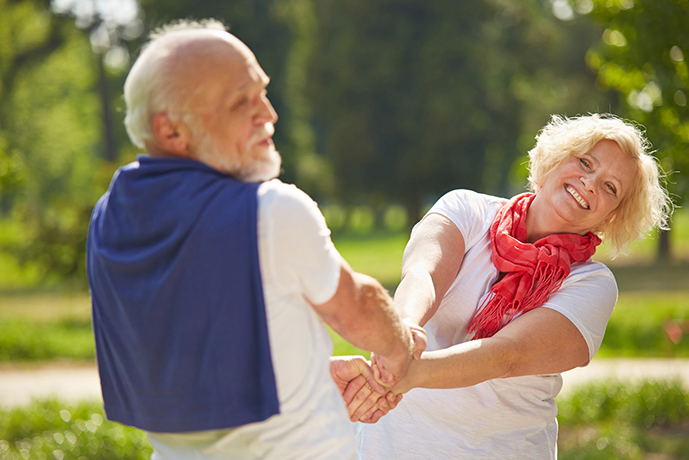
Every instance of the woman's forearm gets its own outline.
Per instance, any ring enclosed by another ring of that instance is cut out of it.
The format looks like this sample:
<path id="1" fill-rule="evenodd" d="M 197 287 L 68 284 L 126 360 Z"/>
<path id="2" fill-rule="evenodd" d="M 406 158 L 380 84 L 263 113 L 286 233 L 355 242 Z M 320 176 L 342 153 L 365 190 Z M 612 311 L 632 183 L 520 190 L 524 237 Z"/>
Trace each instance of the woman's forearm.
<path id="1" fill-rule="evenodd" d="M 462 343 L 442 350 L 432 351 L 423 353 L 421 360 L 413 361 L 410 366 L 407 377 L 396 386 L 393 391 L 397 393 L 403 393 L 413 388 L 422 388 L 441 389 L 460 388 L 474 385 L 490 379 L 508 377 L 514 360 L 509 340 L 498 338 L 491 338 Z"/>
<path id="2" fill-rule="evenodd" d="M 404 392 L 415 387 L 444 389 L 470 386 L 490 379 L 514 377 L 528 375 L 550 374 L 563 372 L 585 364 L 590 359 L 587 343 L 578 329 L 567 317 L 557 311 L 547 308 L 537 308 L 515 319 L 502 329 L 494 337 L 461 343 L 445 349 L 423 353 L 420 360 L 414 361 L 409 369 L 407 377 L 395 389 Z"/>

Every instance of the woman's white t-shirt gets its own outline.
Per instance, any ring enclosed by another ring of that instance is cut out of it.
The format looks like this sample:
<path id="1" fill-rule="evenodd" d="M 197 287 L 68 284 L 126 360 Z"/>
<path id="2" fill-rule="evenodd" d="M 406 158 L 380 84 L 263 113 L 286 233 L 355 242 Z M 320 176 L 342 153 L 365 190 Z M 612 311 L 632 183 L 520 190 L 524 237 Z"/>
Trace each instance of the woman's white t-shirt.
<path id="1" fill-rule="evenodd" d="M 490 380 L 470 387 L 448 390 L 414 389 L 407 393 L 399 406 L 374 425 L 358 424 L 359 459 L 557 459 L 557 410 L 554 399 L 562 387 L 561 374 L 554 374 Z M 464 190 L 448 192 L 428 211 L 448 217 L 462 233 L 465 243 L 465 255 L 458 275 L 446 294 L 433 318 L 424 326 L 428 334 L 428 350 L 443 349 L 468 340 L 467 324 L 499 275 L 491 261 L 489 229 L 497 211 L 507 200 Z M 557 292 L 542 306 L 562 313 L 578 328 L 588 345 L 590 361 L 600 346 L 607 323 L 617 299 L 617 287 L 612 273 L 603 264 L 590 260 L 571 265 L 571 272 Z"/>

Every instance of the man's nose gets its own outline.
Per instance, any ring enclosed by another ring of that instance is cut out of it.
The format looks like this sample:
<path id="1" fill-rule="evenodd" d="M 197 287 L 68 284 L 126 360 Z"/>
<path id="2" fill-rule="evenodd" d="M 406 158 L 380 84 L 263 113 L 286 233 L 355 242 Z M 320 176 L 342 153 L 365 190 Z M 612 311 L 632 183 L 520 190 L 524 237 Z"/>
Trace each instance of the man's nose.
<path id="1" fill-rule="evenodd" d="M 278 115 L 266 95 L 261 95 L 257 110 L 257 124 L 262 124 L 268 122 L 274 123 L 278 120 Z"/>

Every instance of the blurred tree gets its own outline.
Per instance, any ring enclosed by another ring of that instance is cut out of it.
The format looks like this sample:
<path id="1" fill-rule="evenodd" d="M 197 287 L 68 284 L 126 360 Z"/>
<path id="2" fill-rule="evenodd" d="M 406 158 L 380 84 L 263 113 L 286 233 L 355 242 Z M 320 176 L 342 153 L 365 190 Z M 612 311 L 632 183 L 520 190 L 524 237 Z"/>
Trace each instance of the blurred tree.
<path id="1" fill-rule="evenodd" d="M 98 130 L 98 99 L 94 92 L 95 75 L 89 43 L 72 25 L 64 28 L 61 45 L 43 58 L 19 70 L 11 92 L 6 97 L 0 114 L 7 144 L 10 150 L 24 164 L 21 182 L 7 198 L 9 202 L 4 213 L 5 219 L 12 219 L 17 231 L 2 243 L 3 251 L 12 253 L 20 262 L 38 265 L 45 275 L 56 275 L 61 278 L 80 277 L 84 272 L 84 246 L 89 213 L 104 183 L 99 174 L 101 167 L 95 155 L 100 137 Z M 45 11 L 49 21 L 58 20 Z"/>
<path id="2" fill-rule="evenodd" d="M 669 188 L 678 204 L 683 203 L 689 189 L 689 177 L 686 173 L 689 169 L 689 109 L 687 102 L 689 87 L 689 68 L 686 61 L 689 50 L 689 0 L 593 0 L 590 10 L 591 18 L 606 28 L 599 43 L 590 50 L 587 57 L 588 65 L 597 72 L 598 82 L 604 89 L 611 88 L 619 93 L 625 116 L 637 121 L 646 127 L 648 136 L 664 169 L 669 172 L 678 171 L 682 174 L 672 174 L 669 179 Z M 658 259 L 664 261 L 671 259 L 668 232 L 661 232 L 659 240 Z"/>
<path id="3" fill-rule="evenodd" d="M 20 1 L 0 0 L 0 212 L 7 212 L 12 203 L 12 197 L 24 173 L 24 160 L 21 152 L 13 148 L 8 141 L 6 124 L 3 115 L 9 116 L 6 110 L 1 109 L 7 106 L 7 101 L 22 70 L 41 60 L 58 48 L 64 42 L 63 25 L 58 21 L 51 21 L 50 14 L 46 11 L 44 1 Z"/>
<path id="4" fill-rule="evenodd" d="M 23 261 L 32 258 L 27 254 L 45 242 L 37 228 L 46 220 L 66 222 L 70 220 L 69 213 L 64 214 L 59 211 L 60 205 L 79 194 L 66 199 L 63 186 L 78 167 L 71 166 L 70 152 L 63 150 L 62 129 L 79 129 L 79 124 L 70 124 L 72 111 L 66 110 L 71 84 L 69 70 L 74 70 L 79 78 L 79 69 L 70 69 L 71 63 L 60 60 L 70 53 L 70 24 L 51 16 L 47 1 L 14 1 L 0 0 L 0 225 L 4 239 L 0 243 L 0 249 L 13 254 Z M 49 265 L 64 273 L 77 271 L 78 261 L 66 255 L 64 245 L 58 256 L 60 263 L 44 265 L 45 272 L 51 271 Z M 62 229 L 66 225 L 55 225 L 54 230 Z M 74 251 L 69 241 L 67 251 Z M 54 238 L 59 232 L 48 232 Z M 44 252 L 43 257 L 53 257 Z M 60 58 L 51 60 L 57 54 Z"/>
<path id="5" fill-rule="evenodd" d="M 337 195 L 347 203 L 368 202 L 380 209 L 393 200 L 404 204 L 413 224 L 418 218 L 423 204 L 449 190 L 460 187 L 509 196 L 525 184 L 509 183 L 510 171 L 519 166 L 536 133 L 552 112 L 595 111 L 608 100 L 595 92 L 592 75 L 585 65 L 582 38 L 593 38 L 594 27 L 584 20 L 565 27 L 551 15 L 549 4 L 534 0 L 475 0 L 459 2 L 414 0 L 344 1 L 323 0 L 314 3 L 318 21 L 318 38 L 310 61 L 308 95 L 313 105 L 313 125 L 318 135 L 317 149 L 332 159 Z"/>
<path id="6" fill-rule="evenodd" d="M 121 97 L 122 80 L 115 77 L 122 75 L 127 68 L 130 60 L 127 42 L 138 38 L 143 32 L 144 26 L 140 16 L 139 6 L 136 0 L 51 0 L 51 9 L 55 14 L 74 17 L 74 24 L 88 36 L 94 55 L 93 61 L 97 70 L 97 80 L 96 89 L 100 102 L 100 114 L 102 135 L 101 148 L 102 157 L 109 162 L 117 162 L 123 139 L 120 120 L 115 121 L 112 107 L 114 100 Z"/>

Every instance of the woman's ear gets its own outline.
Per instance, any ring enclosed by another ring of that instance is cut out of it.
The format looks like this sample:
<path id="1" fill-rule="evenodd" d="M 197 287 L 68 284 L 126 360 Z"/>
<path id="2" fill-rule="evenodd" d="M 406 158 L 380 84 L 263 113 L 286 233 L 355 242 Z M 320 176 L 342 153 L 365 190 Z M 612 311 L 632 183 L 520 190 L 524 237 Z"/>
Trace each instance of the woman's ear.
<path id="1" fill-rule="evenodd" d="M 155 138 L 156 148 L 163 154 L 185 157 L 190 157 L 189 146 L 191 139 L 191 134 L 188 128 L 182 121 L 172 121 L 166 112 L 160 112 L 154 116 L 152 123 L 152 130 Z"/>

